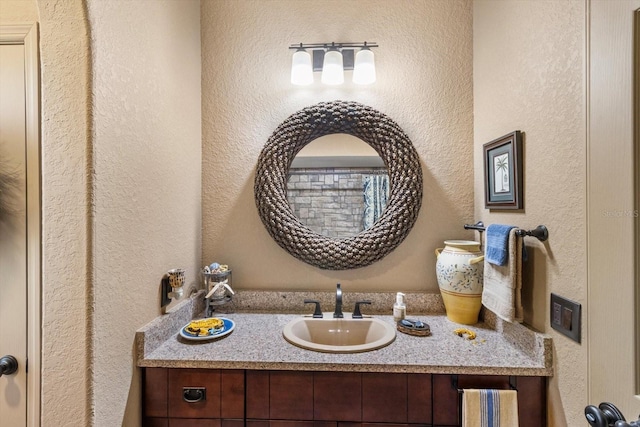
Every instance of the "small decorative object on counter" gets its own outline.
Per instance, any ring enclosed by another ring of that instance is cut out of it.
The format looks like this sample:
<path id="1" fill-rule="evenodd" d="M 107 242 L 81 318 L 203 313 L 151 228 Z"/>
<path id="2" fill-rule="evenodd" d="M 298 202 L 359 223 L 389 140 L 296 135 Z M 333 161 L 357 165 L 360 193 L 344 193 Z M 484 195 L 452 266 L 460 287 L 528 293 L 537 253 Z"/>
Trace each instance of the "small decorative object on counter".
<path id="1" fill-rule="evenodd" d="M 185 280 L 185 270 L 177 268 L 176 269 L 172 269 L 167 272 L 168 277 L 170 286 L 175 290 L 175 289 L 183 287 Z"/>
<path id="2" fill-rule="evenodd" d="M 476 337 L 476 333 L 473 331 L 469 329 L 465 328 L 458 328 L 454 330 L 454 334 L 455 334 L 461 337 L 466 337 L 467 340 L 474 340 Z"/>
<path id="3" fill-rule="evenodd" d="M 396 295 L 396 300 L 393 307 L 393 313 L 394 321 L 397 322 L 405 318 L 406 314 L 405 294 L 399 291 Z"/>
<path id="4" fill-rule="evenodd" d="M 427 324 L 419 320 L 407 319 L 403 319 L 397 322 L 397 330 L 403 333 L 415 336 L 431 336 L 430 326 Z"/>
<path id="5" fill-rule="evenodd" d="M 214 262 L 208 266 L 205 266 L 202 271 L 204 277 L 205 289 L 207 293 L 205 297 L 207 310 L 207 314 L 210 315 L 213 313 L 213 306 L 224 304 L 231 301 L 232 297 L 235 293 L 232 287 L 232 272 L 227 265 Z"/>
<path id="6" fill-rule="evenodd" d="M 478 323 L 478 316 L 482 305 L 481 301 L 483 288 L 484 256 L 479 242 L 462 240 L 446 240 L 444 248 L 436 249 L 435 252 L 437 257 L 436 268 L 437 279 L 448 319 L 454 322 L 467 325 Z"/>

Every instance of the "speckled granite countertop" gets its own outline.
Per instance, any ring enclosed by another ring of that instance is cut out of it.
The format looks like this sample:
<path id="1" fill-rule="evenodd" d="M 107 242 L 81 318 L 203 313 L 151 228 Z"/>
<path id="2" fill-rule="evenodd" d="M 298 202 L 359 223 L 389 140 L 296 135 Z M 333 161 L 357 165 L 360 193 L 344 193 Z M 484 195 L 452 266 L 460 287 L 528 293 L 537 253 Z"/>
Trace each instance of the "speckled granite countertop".
<path id="1" fill-rule="evenodd" d="M 190 341 L 178 336 L 179 330 L 204 309 L 199 298 L 193 298 L 184 302 L 172 313 L 158 317 L 137 332 L 137 365 L 143 367 L 200 368 L 277 370 L 392 372 L 543 376 L 553 376 L 551 340 L 547 335 L 535 332 L 522 325 L 506 323 L 486 312 L 484 322 L 468 327 L 478 335 L 474 341 L 454 335 L 453 330 L 462 326 L 448 320 L 444 313 L 409 315 L 431 325 L 432 336 L 416 337 L 398 332 L 395 341 L 383 348 L 368 352 L 352 354 L 336 354 L 315 352 L 299 348 L 287 342 L 281 334 L 286 323 L 302 314 L 289 314 L 238 312 L 244 307 L 236 307 L 235 312 L 215 315 L 227 317 L 236 323 L 235 331 L 224 337 L 210 341 Z M 375 315 L 381 319 L 392 324 L 394 319 L 388 315 Z M 388 299 L 386 295 L 378 297 Z"/>

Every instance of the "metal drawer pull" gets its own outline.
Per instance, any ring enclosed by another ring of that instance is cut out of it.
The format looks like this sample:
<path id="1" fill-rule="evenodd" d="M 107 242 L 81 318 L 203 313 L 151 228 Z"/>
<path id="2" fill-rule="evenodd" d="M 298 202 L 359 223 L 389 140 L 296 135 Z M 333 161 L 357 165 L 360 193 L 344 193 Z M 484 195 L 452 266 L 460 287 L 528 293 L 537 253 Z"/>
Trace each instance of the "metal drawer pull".
<path id="1" fill-rule="evenodd" d="M 206 387 L 183 387 L 183 400 L 188 403 L 195 403 L 207 400 L 206 399 Z"/>

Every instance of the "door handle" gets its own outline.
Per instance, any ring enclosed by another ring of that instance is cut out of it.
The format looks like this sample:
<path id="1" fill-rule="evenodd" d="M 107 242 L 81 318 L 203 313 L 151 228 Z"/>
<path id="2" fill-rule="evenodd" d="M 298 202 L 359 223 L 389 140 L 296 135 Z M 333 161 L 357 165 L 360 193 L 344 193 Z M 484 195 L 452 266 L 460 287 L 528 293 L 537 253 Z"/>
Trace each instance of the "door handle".
<path id="1" fill-rule="evenodd" d="M 4 375 L 12 375 L 17 371 L 18 367 L 18 361 L 14 356 L 10 355 L 6 355 L 0 358 L 0 377 Z"/>

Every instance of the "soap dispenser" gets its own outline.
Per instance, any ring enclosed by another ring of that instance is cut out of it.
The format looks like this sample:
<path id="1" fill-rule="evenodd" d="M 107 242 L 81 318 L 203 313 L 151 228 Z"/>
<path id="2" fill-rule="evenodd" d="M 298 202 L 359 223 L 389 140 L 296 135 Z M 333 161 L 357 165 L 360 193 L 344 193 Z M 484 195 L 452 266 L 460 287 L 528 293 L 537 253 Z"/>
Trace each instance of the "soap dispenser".
<path id="1" fill-rule="evenodd" d="M 406 313 L 405 294 L 399 291 L 396 295 L 396 299 L 395 303 L 393 307 L 393 313 L 394 321 L 397 322 L 403 320 L 405 317 Z"/>

